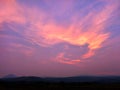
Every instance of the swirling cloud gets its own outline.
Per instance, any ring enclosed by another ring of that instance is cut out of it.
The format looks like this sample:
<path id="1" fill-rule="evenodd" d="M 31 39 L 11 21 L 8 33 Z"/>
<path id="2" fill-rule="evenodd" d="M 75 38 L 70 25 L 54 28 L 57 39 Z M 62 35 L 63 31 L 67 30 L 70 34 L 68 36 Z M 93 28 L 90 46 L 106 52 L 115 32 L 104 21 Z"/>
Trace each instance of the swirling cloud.
<path id="1" fill-rule="evenodd" d="M 64 10 L 61 6 L 62 4 L 57 3 L 59 6 L 58 7 L 59 11 L 56 11 L 55 6 L 54 8 L 50 8 L 50 11 L 45 11 L 38 7 L 33 7 L 31 8 L 21 3 L 17 3 L 20 1 L 12 0 L 1 0 L 0 5 L 0 26 L 4 24 L 5 23 L 9 23 L 9 28 L 10 28 L 15 32 L 21 34 L 25 40 L 33 44 L 35 44 L 44 47 L 50 47 L 57 44 L 64 43 L 68 43 L 72 45 L 78 46 L 80 47 L 85 45 L 88 44 L 87 48 L 89 49 L 86 53 L 82 55 L 80 59 L 77 59 L 73 60 L 69 58 L 65 57 L 64 52 L 60 52 L 56 57 L 57 61 L 68 64 L 73 64 L 81 62 L 81 59 L 82 59 L 86 59 L 91 57 L 95 55 L 95 51 L 103 46 L 103 43 L 109 38 L 110 34 L 110 33 L 105 30 L 105 28 L 107 25 L 108 19 L 113 16 L 112 15 L 113 12 L 116 8 L 116 3 L 112 4 L 107 1 L 108 3 L 102 7 L 98 7 L 101 9 L 98 11 L 96 11 L 94 6 L 98 3 L 101 2 L 105 2 L 103 1 L 99 1 L 85 7 L 82 7 L 86 9 L 81 9 L 80 8 L 79 13 L 75 13 L 73 7 L 74 9 L 75 3 L 75 2 L 71 0 L 70 3 L 68 0 L 65 4 L 62 0 L 61 3 L 64 3 L 63 7 L 65 7 L 65 9 Z M 72 14 L 65 20 L 71 22 L 69 23 L 64 22 L 65 24 L 58 23 L 61 16 L 59 15 L 67 15 L 67 13 L 68 13 Z M 52 5 L 48 5 L 48 1 L 43 2 L 50 7 Z M 20 27 L 24 27 L 22 28 L 24 29 L 20 30 L 17 25 L 20 25 Z M 84 17 L 83 15 L 82 17 L 81 13 L 85 13 Z M 89 12 L 85 12 L 88 11 L 89 9 Z M 66 4 L 69 3 L 71 4 Z M 71 10 L 68 9 L 70 8 Z"/>

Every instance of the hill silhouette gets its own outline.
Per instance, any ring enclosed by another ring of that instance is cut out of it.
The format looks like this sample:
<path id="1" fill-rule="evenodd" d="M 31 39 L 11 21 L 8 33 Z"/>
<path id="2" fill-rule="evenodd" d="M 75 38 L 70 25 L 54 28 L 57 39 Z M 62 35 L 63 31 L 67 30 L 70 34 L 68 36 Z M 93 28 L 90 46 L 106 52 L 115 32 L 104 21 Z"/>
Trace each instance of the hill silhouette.
<path id="1" fill-rule="evenodd" d="M 18 77 L 14 74 L 9 74 L 3 77 L 4 78 L 14 78 Z"/>

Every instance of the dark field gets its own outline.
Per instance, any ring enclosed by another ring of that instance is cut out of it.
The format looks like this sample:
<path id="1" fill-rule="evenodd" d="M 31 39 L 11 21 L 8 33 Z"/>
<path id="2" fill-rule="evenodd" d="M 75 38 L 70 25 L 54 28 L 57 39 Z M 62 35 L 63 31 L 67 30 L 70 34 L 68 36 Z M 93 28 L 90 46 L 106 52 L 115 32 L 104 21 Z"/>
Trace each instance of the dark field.
<path id="1" fill-rule="evenodd" d="M 60 78 L 43 78 L 31 76 L 29 77 L 23 77 L 7 78 L 1 78 L 0 81 L 0 90 L 72 90 L 70 89 L 75 90 L 87 90 L 85 89 L 90 90 L 120 90 L 120 79 L 119 75 L 118 77 L 114 76 L 116 77 L 111 76 L 103 77 L 85 76 L 72 77 Z"/>
<path id="2" fill-rule="evenodd" d="M 0 85 L 0 90 L 45 90 L 43 89 L 48 90 L 67 90 L 71 89 L 74 90 L 78 90 L 82 89 L 83 90 L 83 89 L 94 90 L 120 90 L 120 83 L 113 83 L 109 84 L 103 83 L 105 84 L 101 83 L 65 83 L 63 82 L 55 83 L 39 82 L 32 82 L 34 83 L 30 82 L 31 83 L 27 82 L 1 82 Z"/>

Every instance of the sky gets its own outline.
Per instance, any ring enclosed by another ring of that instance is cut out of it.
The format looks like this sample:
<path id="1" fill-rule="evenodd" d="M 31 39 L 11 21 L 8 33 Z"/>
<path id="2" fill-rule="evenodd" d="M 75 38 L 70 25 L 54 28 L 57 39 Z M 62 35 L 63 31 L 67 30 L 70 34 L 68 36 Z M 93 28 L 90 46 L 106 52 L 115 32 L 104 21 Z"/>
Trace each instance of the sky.
<path id="1" fill-rule="evenodd" d="M 0 0 L 0 78 L 8 74 L 15 74 L 19 76 L 30 76 L 51 77 L 64 77 L 69 76 L 92 75 L 120 75 L 120 0 Z"/>

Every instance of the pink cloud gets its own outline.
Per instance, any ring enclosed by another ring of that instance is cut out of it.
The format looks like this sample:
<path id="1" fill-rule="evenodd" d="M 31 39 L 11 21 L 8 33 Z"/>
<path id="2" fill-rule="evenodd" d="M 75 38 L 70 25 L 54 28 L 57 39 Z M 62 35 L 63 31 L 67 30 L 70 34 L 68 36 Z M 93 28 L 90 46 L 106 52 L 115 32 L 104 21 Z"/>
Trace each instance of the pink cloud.
<path id="1" fill-rule="evenodd" d="M 56 58 L 55 60 L 61 63 L 68 64 L 76 64 L 81 62 L 82 61 L 78 59 L 72 60 L 71 59 L 64 56 L 64 53 L 59 53 Z"/>
<path id="2" fill-rule="evenodd" d="M 95 52 L 91 50 L 90 49 L 87 53 L 82 56 L 82 58 L 85 58 L 83 59 L 91 57 L 95 54 Z"/>
<path id="3" fill-rule="evenodd" d="M 0 2 L 0 7 L 1 5 L 0 9 L 0 13 L 1 11 L 0 16 L 0 23 L 4 22 L 8 22 L 9 23 L 11 22 L 22 23 L 22 25 L 25 21 L 23 16 L 21 12 L 20 14 L 21 10 L 20 6 L 18 6 L 18 2 L 17 4 L 16 0 L 3 0 L 1 1 Z"/>
<path id="4" fill-rule="evenodd" d="M 95 14 L 95 13 L 96 12 L 92 11 L 87 15 L 85 17 L 78 21 L 77 19 L 80 18 L 76 14 L 71 17 L 73 20 L 73 22 L 67 26 L 65 26 L 58 24 L 53 20 L 52 15 L 42 11 L 42 10 L 35 8 L 37 7 L 29 9 L 27 6 L 17 3 L 18 2 L 14 0 L 8 1 L 10 0 L 2 0 L 0 10 L 0 23 L 7 22 L 9 23 L 14 22 L 20 24 L 24 26 L 28 24 L 29 24 L 29 27 L 25 27 L 25 30 L 21 31 L 17 29 L 14 25 L 9 27 L 18 33 L 22 34 L 27 41 L 31 43 L 39 45 L 45 47 L 50 47 L 50 46 L 64 42 L 68 43 L 72 45 L 81 46 L 88 44 L 88 52 L 85 52 L 87 53 L 83 55 L 82 59 L 90 58 L 90 57 L 95 55 L 95 50 L 99 49 L 103 46 L 103 42 L 105 42 L 108 38 L 110 35 L 110 33 L 104 31 L 104 27 L 105 27 L 107 23 L 106 22 L 107 20 L 110 16 L 112 12 L 115 8 L 115 6 L 110 4 L 111 5 L 107 5 L 104 10 L 100 11 L 100 12 Z M 58 58 L 60 59 L 59 61 L 63 63 L 72 64 L 74 64 L 80 62 L 80 60 L 72 60 L 68 58 L 66 58 L 63 56 L 65 55 L 60 53 L 57 57 L 58 60 Z M 91 25 L 86 28 L 85 29 L 83 28 L 86 22 L 91 23 L 89 24 Z M 71 5 L 66 4 L 64 5 L 66 8 L 70 8 Z M 44 23 L 44 22 L 47 17 L 50 17 L 47 22 Z M 63 9 L 62 8 L 60 13 L 64 13 Z M 29 54 L 29 52 L 24 52 L 27 54 Z"/>
<path id="5" fill-rule="evenodd" d="M 26 57 L 30 57 L 34 55 L 34 53 L 35 49 L 31 47 L 18 43 L 11 43 L 10 42 L 9 47 L 6 48 L 6 53 L 7 51 L 12 53 L 14 53 L 12 52 L 22 54 L 26 56 Z"/>

